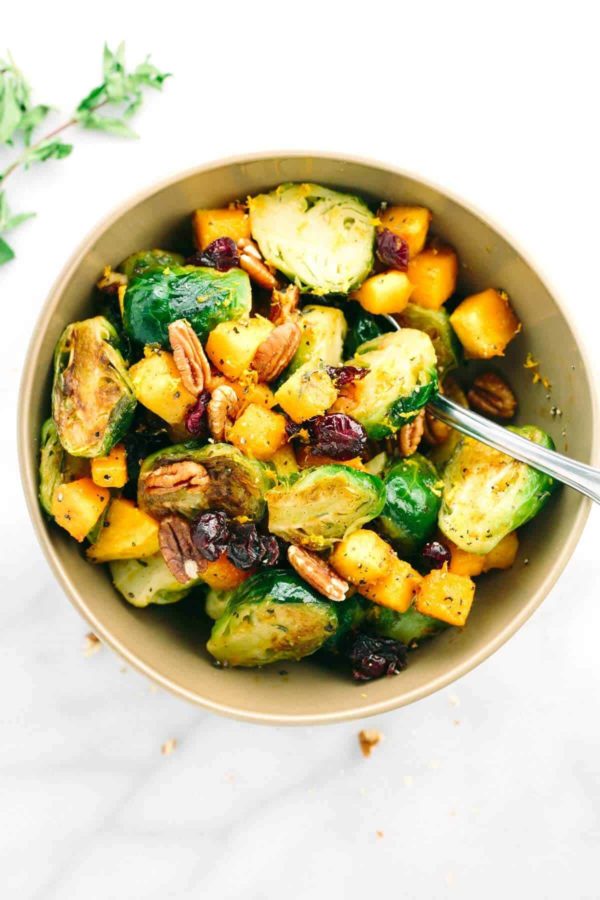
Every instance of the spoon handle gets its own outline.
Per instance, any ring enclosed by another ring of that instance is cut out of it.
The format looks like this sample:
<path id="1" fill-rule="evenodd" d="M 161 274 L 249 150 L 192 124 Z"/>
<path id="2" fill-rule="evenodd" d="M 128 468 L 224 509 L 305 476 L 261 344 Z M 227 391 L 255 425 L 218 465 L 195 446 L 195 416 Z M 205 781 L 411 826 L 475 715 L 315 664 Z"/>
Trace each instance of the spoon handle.
<path id="1" fill-rule="evenodd" d="M 438 419 L 457 430 L 539 470 L 566 484 L 600 504 L 600 470 L 543 447 L 460 406 L 439 393 L 429 402 L 429 407 Z"/>

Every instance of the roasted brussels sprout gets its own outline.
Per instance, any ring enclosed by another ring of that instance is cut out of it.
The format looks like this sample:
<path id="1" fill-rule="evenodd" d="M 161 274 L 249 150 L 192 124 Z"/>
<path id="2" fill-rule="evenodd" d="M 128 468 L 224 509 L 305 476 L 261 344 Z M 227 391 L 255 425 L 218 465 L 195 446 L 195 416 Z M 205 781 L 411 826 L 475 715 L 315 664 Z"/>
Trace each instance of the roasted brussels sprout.
<path id="1" fill-rule="evenodd" d="M 57 487 L 63 483 L 63 464 L 65 452 L 59 440 L 58 433 L 54 422 L 50 417 L 42 426 L 40 440 L 39 491 L 39 499 L 44 511 L 50 515 L 52 514 L 52 498 Z"/>
<path id="2" fill-rule="evenodd" d="M 181 254 L 159 249 L 153 249 L 133 253 L 120 263 L 118 270 L 124 274 L 130 279 L 134 278 L 147 271 L 182 266 L 184 262 L 184 258 Z"/>
<path id="3" fill-rule="evenodd" d="M 384 317 L 374 315 L 368 312 L 357 302 L 348 303 L 347 317 L 348 321 L 348 330 L 344 344 L 344 358 L 353 357 L 361 345 L 383 334 L 392 330 L 392 326 Z"/>
<path id="4" fill-rule="evenodd" d="M 367 608 L 374 605 L 357 593 L 344 601 L 335 604 L 338 621 L 337 630 L 326 641 L 322 649 L 334 653 L 342 652 L 351 634 L 359 630 L 367 617 Z"/>
<path id="5" fill-rule="evenodd" d="M 433 345 L 429 337 L 423 332 L 412 329 L 403 329 L 400 331 L 384 334 L 360 346 L 353 361 L 356 365 L 370 368 L 367 376 L 353 384 L 353 399 L 345 406 L 345 410 L 363 425 L 369 437 L 376 440 L 384 438 L 395 432 L 414 417 L 418 411 L 426 404 L 437 389 L 436 359 Z"/>
<path id="6" fill-rule="evenodd" d="M 378 636 L 397 640 L 408 646 L 434 635 L 445 629 L 447 625 L 442 621 L 420 613 L 412 605 L 405 613 L 400 613 L 392 609 L 370 603 L 366 615 L 366 626 Z"/>
<path id="7" fill-rule="evenodd" d="M 325 465 L 304 470 L 296 480 L 280 484 L 268 492 L 269 530 L 285 540 L 317 550 L 328 548 L 347 534 L 381 514 L 385 500 L 385 488 L 380 478 L 343 465 Z"/>
<path id="8" fill-rule="evenodd" d="M 298 660 L 317 651 L 338 628 L 337 606 L 316 593 L 297 575 L 285 570 L 271 570 L 254 575 L 238 588 L 223 613 L 214 624 L 207 646 L 209 653 L 221 662 L 234 666 L 252 667 L 289 659 Z"/>
<path id="9" fill-rule="evenodd" d="M 222 322 L 248 316 L 251 308 L 251 289 L 248 275 L 240 269 L 234 268 L 222 273 L 212 268 L 187 266 L 177 266 L 163 270 L 148 269 L 130 281 L 125 292 L 123 318 L 125 330 L 131 339 L 140 344 L 158 344 L 169 347 L 168 325 L 174 321 L 182 318 L 187 320 L 203 342 L 210 331 Z"/>
<path id="10" fill-rule="evenodd" d="M 555 486 L 553 478 L 470 438 L 464 437 L 459 443 L 446 467 L 444 474 L 442 504 L 438 520 L 441 531 L 461 549 L 480 554 L 487 554 L 509 533 L 534 517 L 547 501 Z M 545 432 L 534 426 L 521 426 L 508 429 L 547 448 L 554 449 L 554 442 Z"/>
<path id="11" fill-rule="evenodd" d="M 223 589 L 209 588 L 206 595 L 205 602 L 205 612 L 211 619 L 216 620 L 223 614 L 229 601 L 235 592 L 235 589 Z"/>
<path id="12" fill-rule="evenodd" d="M 413 556 L 435 531 L 441 500 L 442 483 L 434 465 L 422 455 L 417 453 L 412 456 L 395 462 L 387 472 L 384 478 L 386 501 L 383 511 L 378 521 L 384 534 L 389 538 L 400 555 Z"/>
<path id="13" fill-rule="evenodd" d="M 285 274 L 302 289 L 321 295 L 332 293 L 348 293 L 365 279 L 373 264 L 373 249 L 375 234 L 374 216 L 364 202 L 357 197 L 337 192 L 315 184 L 283 184 L 270 193 L 252 197 L 249 201 L 251 232 L 267 262 Z"/>
<path id="14" fill-rule="evenodd" d="M 178 512 L 191 518 L 208 509 L 220 509 L 232 516 L 243 516 L 255 522 L 262 517 L 266 509 L 265 494 L 275 481 L 275 474 L 271 466 L 246 456 L 230 444 L 219 443 L 200 446 L 191 442 L 165 448 L 156 452 L 145 460 L 140 471 L 138 486 L 138 503 L 141 508 L 155 516 Z"/>
<path id="15" fill-rule="evenodd" d="M 174 603 L 186 597 L 194 586 L 198 585 L 201 581 L 189 582 L 184 586 L 176 580 L 167 567 L 161 554 L 142 559 L 117 560 L 109 563 L 110 572 L 115 587 L 128 602 L 137 607 L 145 607 L 151 604 L 164 605 Z"/>
<path id="16" fill-rule="evenodd" d="M 333 366 L 341 365 L 343 357 L 343 344 L 347 329 L 347 323 L 343 312 L 339 308 L 317 305 L 305 306 L 299 318 L 302 334 L 299 347 L 282 377 L 281 381 L 285 380 L 304 364 L 308 363 L 315 365 L 322 363 Z"/>
<path id="17" fill-rule="evenodd" d="M 68 325 L 57 343 L 54 358 L 54 377 L 52 393 L 52 414 L 62 446 L 71 456 L 92 457 L 105 455 L 123 436 L 131 423 L 136 404 L 135 396 L 128 376 L 125 362 L 118 348 L 118 336 L 112 325 L 102 315 Z"/>
<path id="18" fill-rule="evenodd" d="M 397 318 L 402 326 L 423 331 L 430 337 L 435 350 L 437 361 L 437 369 L 440 380 L 450 371 L 460 364 L 462 357 L 461 346 L 450 322 L 450 318 L 444 307 L 436 310 L 426 308 L 415 303 L 409 303 L 404 310 Z"/>

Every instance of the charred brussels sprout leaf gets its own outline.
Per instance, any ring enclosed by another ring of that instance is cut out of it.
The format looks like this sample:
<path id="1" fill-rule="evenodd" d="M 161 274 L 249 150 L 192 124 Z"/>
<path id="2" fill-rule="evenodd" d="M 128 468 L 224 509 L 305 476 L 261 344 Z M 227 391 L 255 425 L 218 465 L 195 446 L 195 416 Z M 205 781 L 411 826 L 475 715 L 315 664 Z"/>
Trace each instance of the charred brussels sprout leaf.
<path id="1" fill-rule="evenodd" d="M 191 442 L 165 448 L 156 452 L 145 460 L 140 471 L 138 486 L 138 502 L 140 507 L 152 515 L 159 516 L 174 512 L 193 518 L 205 510 L 214 509 L 223 510 L 231 516 L 243 516 L 257 522 L 264 514 L 266 507 L 265 494 L 275 481 L 274 472 L 270 465 L 247 457 L 231 445 L 225 443 L 209 444 L 203 447 Z M 204 469 L 209 479 L 209 485 L 198 485 L 198 476 Z M 168 474 L 166 481 L 162 477 L 166 470 Z"/>
<path id="2" fill-rule="evenodd" d="M 269 515 L 269 530 L 285 540 L 317 550 L 331 547 L 348 533 L 381 514 L 385 499 L 384 485 L 380 478 L 342 465 L 324 465 L 305 470 L 296 480 L 273 488 L 267 495 Z"/>
<path id="3" fill-rule="evenodd" d="M 376 440 L 384 438 L 395 432 L 412 419 L 421 408 L 425 406 L 437 389 L 436 358 L 432 342 L 424 332 L 408 329 L 382 335 L 360 346 L 352 363 L 370 368 L 367 376 L 353 385 L 353 404 L 348 407 L 347 412 L 363 425 L 369 437 Z"/>
<path id="4" fill-rule="evenodd" d="M 176 580 L 167 567 L 161 554 L 143 559 L 118 560 L 109 563 L 110 572 L 115 587 L 128 602 L 137 607 L 145 607 L 151 604 L 164 605 L 174 603 L 186 597 L 194 586 L 200 582 L 189 582 L 184 586 Z"/>
<path id="5" fill-rule="evenodd" d="M 62 446 L 71 456 L 94 457 L 104 455 L 122 438 L 131 423 L 136 404 L 136 400 L 123 358 L 118 348 L 118 337 L 114 327 L 103 317 L 100 316 L 68 325 L 58 342 L 54 358 L 54 378 L 52 396 L 52 412 Z"/>
<path id="6" fill-rule="evenodd" d="M 442 532 L 461 549 L 479 554 L 487 554 L 509 533 L 533 518 L 543 507 L 555 487 L 555 482 L 551 477 L 509 457 L 470 438 L 463 438 L 457 446 L 444 472 L 442 505 L 439 516 L 439 526 Z M 554 442 L 545 432 L 534 426 L 521 426 L 508 429 L 547 448 L 554 449 Z"/>
<path id="7" fill-rule="evenodd" d="M 234 666 L 253 667 L 287 659 L 298 660 L 317 651 L 338 628 L 336 605 L 325 600 L 296 575 L 285 570 L 271 570 L 253 576 L 239 587 L 214 625 L 207 646 L 209 653 L 221 662 Z"/>
<path id="8" fill-rule="evenodd" d="M 406 612 L 400 613 L 392 609 L 370 603 L 365 621 L 370 631 L 378 636 L 399 641 L 408 646 L 439 633 L 448 626 L 440 620 L 419 613 L 414 607 L 410 607 Z"/>
<path id="9" fill-rule="evenodd" d="M 436 354 L 438 375 L 440 379 L 460 364 L 462 356 L 461 346 L 450 322 L 450 318 L 444 307 L 436 310 L 426 308 L 410 302 L 398 318 L 402 326 L 423 331 L 431 338 Z"/>
<path id="10" fill-rule="evenodd" d="M 158 249 L 139 251 L 129 256 L 119 265 L 118 269 L 130 279 L 134 278 L 147 271 L 152 270 L 161 270 L 168 267 L 170 268 L 183 265 L 184 259 L 182 255 L 169 251 Z"/>
<path id="11" fill-rule="evenodd" d="M 158 344 L 169 347 L 168 325 L 178 319 L 186 319 L 203 342 L 209 333 L 220 323 L 249 315 L 251 307 L 251 289 L 248 275 L 240 269 L 232 269 L 226 272 L 220 272 L 212 268 L 185 266 L 177 266 L 162 270 L 148 269 L 132 279 L 127 286 L 124 301 L 123 319 L 125 330 L 132 340 L 140 344 Z"/>
<path id="12" fill-rule="evenodd" d="M 283 184 L 270 193 L 250 198 L 250 221 L 252 234 L 267 262 L 285 274 L 302 289 L 321 295 L 332 293 L 347 293 L 362 283 L 372 269 L 375 232 L 374 216 L 364 202 L 357 197 L 337 192 L 315 184 Z"/>
<path id="13" fill-rule="evenodd" d="M 419 454 L 415 454 L 409 458 L 398 460 L 388 471 L 384 478 L 386 493 L 386 503 L 379 520 L 382 529 L 400 555 L 413 556 L 435 531 L 441 500 L 442 483 L 436 470 L 431 462 Z"/>

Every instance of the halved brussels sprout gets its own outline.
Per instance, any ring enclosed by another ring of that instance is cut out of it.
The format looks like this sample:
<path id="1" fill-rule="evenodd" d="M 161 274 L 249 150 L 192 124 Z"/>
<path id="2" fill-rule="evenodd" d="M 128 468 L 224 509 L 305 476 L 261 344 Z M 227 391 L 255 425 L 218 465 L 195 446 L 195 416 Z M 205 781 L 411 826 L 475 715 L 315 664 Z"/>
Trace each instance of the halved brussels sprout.
<path id="1" fill-rule="evenodd" d="M 368 312 L 357 302 L 350 302 L 346 314 L 349 326 L 344 345 L 344 358 L 349 358 L 355 355 L 360 345 L 392 330 L 390 323 L 384 317 L 374 315 Z"/>
<path id="2" fill-rule="evenodd" d="M 54 421 L 50 418 L 43 423 L 41 431 L 40 442 L 39 487 L 39 498 L 41 505 L 46 513 L 52 515 L 52 498 L 57 487 L 63 483 L 63 464 L 65 452 L 59 440 L 58 433 Z"/>
<path id="3" fill-rule="evenodd" d="M 160 249 L 154 249 L 150 250 L 143 250 L 132 254 L 120 263 L 117 269 L 131 279 L 147 271 L 182 266 L 184 262 L 184 257 L 180 254 Z"/>
<path id="4" fill-rule="evenodd" d="M 461 549 L 479 554 L 487 554 L 509 533 L 534 517 L 546 503 L 556 485 L 553 478 L 473 439 L 463 437 L 445 468 L 442 504 L 438 520 L 441 531 Z M 555 449 L 551 437 L 535 426 L 509 427 L 508 429 L 546 448 Z"/>
<path id="5" fill-rule="evenodd" d="M 352 363 L 369 368 L 369 374 L 353 384 L 352 401 L 344 410 L 363 425 L 369 437 L 376 440 L 384 438 L 394 433 L 413 418 L 420 409 L 425 406 L 437 389 L 436 357 L 432 342 L 424 332 L 411 329 L 404 329 L 395 332 L 384 334 L 360 346 Z"/>
<path id="6" fill-rule="evenodd" d="M 187 596 L 193 587 L 202 583 L 199 581 L 189 582 L 184 586 L 176 580 L 167 567 L 161 554 L 142 559 L 117 560 L 109 563 L 109 567 L 114 586 L 128 602 L 137 607 L 145 607 L 151 604 L 163 605 L 177 602 Z"/>
<path id="7" fill-rule="evenodd" d="M 339 308 L 317 305 L 309 305 L 302 309 L 299 319 L 302 334 L 299 347 L 282 377 L 281 381 L 285 380 L 304 364 L 309 363 L 316 365 L 323 363 L 327 365 L 336 366 L 342 364 L 344 339 L 347 331 L 347 323 L 343 312 Z"/>
<path id="8" fill-rule="evenodd" d="M 158 344 L 169 347 L 168 325 L 178 319 L 186 319 L 203 342 L 219 323 L 248 316 L 251 309 L 251 289 L 248 274 L 235 267 L 223 273 L 212 268 L 188 266 L 177 266 L 163 270 L 148 269 L 130 281 L 125 292 L 123 318 L 125 330 L 132 340 L 140 344 Z"/>
<path id="9" fill-rule="evenodd" d="M 334 464 L 305 469 L 296 480 L 280 484 L 268 492 L 269 530 L 287 541 L 317 550 L 331 547 L 335 542 L 380 514 L 385 503 L 385 488 L 380 478 L 346 466 Z"/>
<path id="10" fill-rule="evenodd" d="M 342 602 L 336 603 L 335 608 L 337 613 L 338 625 L 335 633 L 328 638 L 322 649 L 334 653 L 339 653 L 350 634 L 359 630 L 366 618 L 368 607 L 374 605 L 357 593 Z"/>
<path id="11" fill-rule="evenodd" d="M 233 666 L 253 667 L 287 659 L 298 660 L 317 651 L 338 628 L 337 606 L 315 592 L 296 574 L 285 570 L 271 570 L 256 574 L 242 584 L 230 599 L 224 612 L 214 624 L 207 646 L 209 653 L 221 662 Z"/>
<path id="12" fill-rule="evenodd" d="M 224 443 L 209 444 L 199 447 L 194 441 L 161 449 L 147 458 L 141 467 L 138 484 L 138 505 L 154 517 L 176 512 L 191 518 L 208 509 L 220 509 L 232 516 L 244 516 L 253 521 L 259 520 L 264 514 L 266 507 L 265 494 L 275 481 L 274 471 L 270 465 L 248 457 L 231 445 Z M 211 480 L 208 486 L 198 484 L 198 474 L 202 475 L 204 469 Z M 166 479 L 162 477 L 166 470 L 169 474 Z"/>
<path id="13" fill-rule="evenodd" d="M 205 603 L 205 612 L 210 618 L 216 621 L 224 612 L 230 599 L 235 594 L 235 589 L 223 589 L 209 588 L 206 594 Z"/>
<path id="14" fill-rule="evenodd" d="M 400 613 L 392 609 L 371 603 L 366 614 L 366 623 L 370 630 L 378 636 L 397 640 L 409 647 L 415 643 L 437 634 L 448 627 L 445 622 L 420 613 L 412 605 L 405 613 Z"/>
<path id="15" fill-rule="evenodd" d="M 318 294 L 345 293 L 360 285 L 373 266 L 373 249 L 375 234 L 374 216 L 364 202 L 355 196 L 337 192 L 315 184 L 288 184 L 281 185 L 270 193 L 249 198 L 251 231 L 266 261 L 286 275 L 302 289 Z"/>
<path id="16" fill-rule="evenodd" d="M 414 303 L 409 303 L 402 313 L 397 317 L 402 326 L 423 331 L 429 336 L 433 344 L 437 359 L 437 369 L 440 380 L 450 371 L 460 364 L 462 357 L 462 351 L 461 346 L 451 324 L 449 315 L 443 307 L 437 310 L 425 308 Z"/>
<path id="17" fill-rule="evenodd" d="M 441 503 L 442 483 L 434 465 L 422 455 L 417 453 L 410 457 L 399 460 L 391 466 L 384 478 L 386 493 L 386 503 L 379 520 L 383 532 L 389 538 L 400 555 L 413 556 L 436 529 L 437 519 Z"/>
<path id="18" fill-rule="evenodd" d="M 99 316 L 67 325 L 56 346 L 54 358 L 54 377 L 52 395 L 52 414 L 62 446 L 71 456 L 92 457 L 106 455 L 123 436 L 131 423 L 136 404 L 135 396 L 127 371 L 126 364 L 120 352 L 117 332 L 105 317 Z"/>

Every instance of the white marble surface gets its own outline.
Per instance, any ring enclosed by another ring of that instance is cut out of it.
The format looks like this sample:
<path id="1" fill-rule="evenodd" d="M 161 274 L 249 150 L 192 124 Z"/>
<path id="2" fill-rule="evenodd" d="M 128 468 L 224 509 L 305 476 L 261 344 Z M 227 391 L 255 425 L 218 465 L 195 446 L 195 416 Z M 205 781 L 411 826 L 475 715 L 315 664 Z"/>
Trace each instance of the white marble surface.
<path id="1" fill-rule="evenodd" d="M 10 190 L 15 208 L 38 209 L 39 217 L 14 235 L 19 259 L 0 273 L 3 331 L 0 447 L 3 478 L 1 526 L 3 593 L 0 621 L 0 878 L 2 898 L 53 900 L 215 897 L 223 898 L 327 897 L 596 898 L 598 894 L 600 771 L 598 706 L 600 607 L 598 603 L 600 516 L 594 513 L 570 566 L 539 612 L 496 656 L 449 689 L 407 709 L 368 722 L 386 738 L 367 761 L 358 752 L 359 722 L 324 728 L 285 729 L 248 726 L 208 715 L 154 689 L 105 648 L 89 659 L 82 655 L 86 627 L 55 584 L 34 540 L 18 484 L 13 429 L 17 383 L 31 327 L 49 286 L 76 242 L 122 198 L 161 176 L 201 161 L 252 149 L 304 146 L 372 155 L 421 172 L 477 202 L 520 240 L 565 297 L 592 353 L 598 335 L 597 213 L 600 203 L 595 127 L 597 50 L 587 4 L 545 4 L 542 21 L 537 4 L 410 4 L 410 12 L 386 1 L 354 13 L 344 4 L 305 3 L 292 28 L 287 4 L 169 5 L 166 16 L 139 4 L 107 1 L 94 19 L 86 8 L 58 2 L 3 10 L 2 35 L 44 99 L 68 109 L 96 79 L 101 40 L 126 37 L 133 56 L 148 52 L 176 74 L 163 97 L 153 97 L 138 121 L 142 141 L 127 143 L 101 136 L 77 136 L 74 156 L 15 180 Z M 179 742 L 171 756 L 161 756 L 161 745 L 173 737 Z"/>

